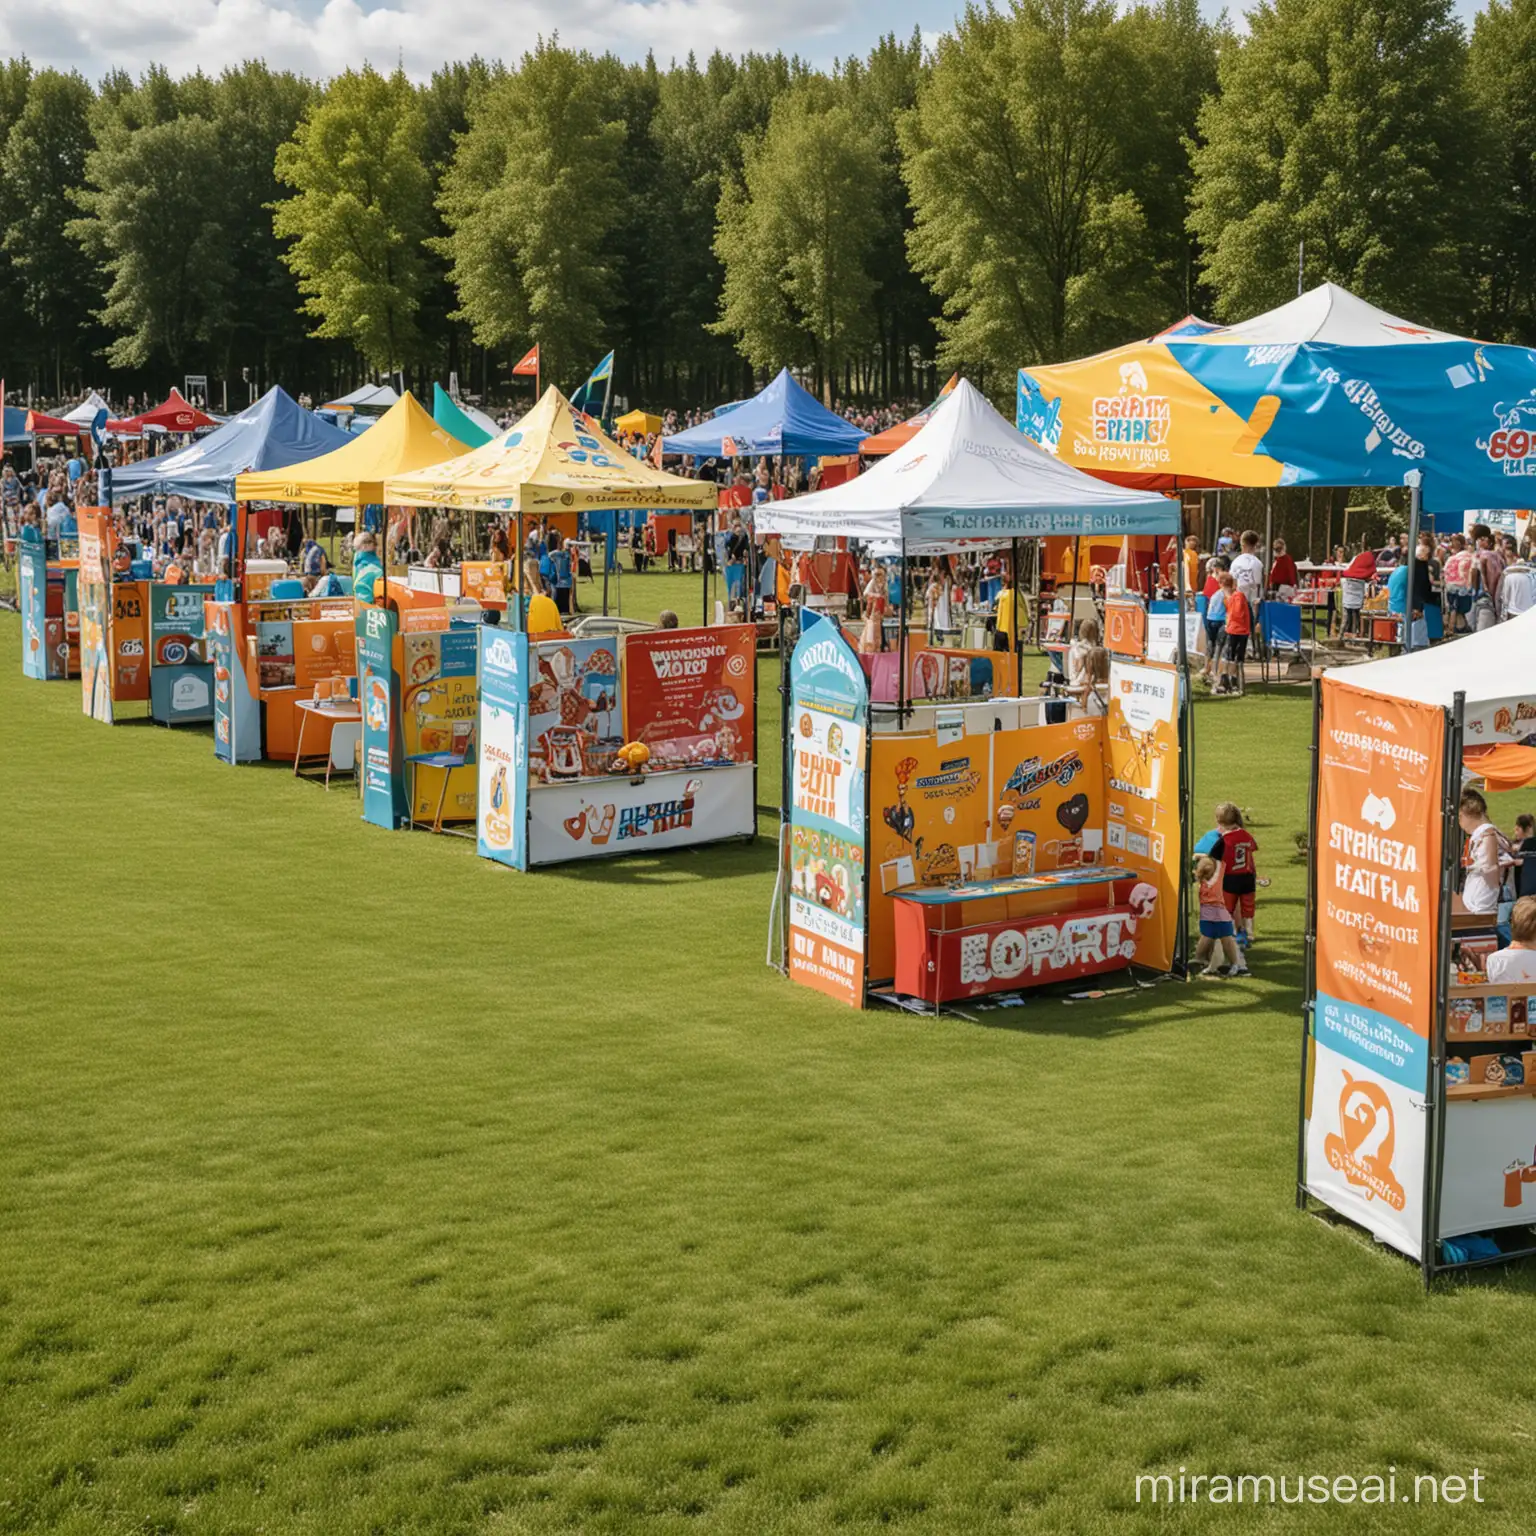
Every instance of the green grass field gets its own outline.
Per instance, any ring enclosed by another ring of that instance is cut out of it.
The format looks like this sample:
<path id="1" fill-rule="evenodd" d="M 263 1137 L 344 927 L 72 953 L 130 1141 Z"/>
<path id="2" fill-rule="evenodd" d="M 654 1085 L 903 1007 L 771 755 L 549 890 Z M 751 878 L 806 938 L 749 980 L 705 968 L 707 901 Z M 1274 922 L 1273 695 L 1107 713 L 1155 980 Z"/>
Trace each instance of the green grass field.
<path id="1" fill-rule="evenodd" d="M 78 686 L 22 680 L 15 615 L 0 614 L 0 871 L 0 1530 L 20 1532 L 747 1532 L 1185 1529 L 1528 1529 L 1536 1478 L 1535 1272 L 1522 1269 L 1424 1291 L 1415 1267 L 1293 1207 L 1304 824 L 1309 704 L 1303 691 L 1199 705 L 1199 803 L 1231 796 L 1250 809 L 1269 875 L 1253 981 L 1177 986 L 1080 1007 L 1039 998 L 995 1027 L 842 1009 L 764 967 L 772 843 L 520 876 L 477 859 L 467 842 L 363 826 L 353 794 L 298 783 L 282 768 L 219 766 L 206 733 L 83 720 Z M 1160 1511 L 1134 1503 L 1138 1472 L 1383 1474 L 1483 1474 L 1484 1506 Z M 669 578 L 625 578 L 626 609 L 683 605 Z M 777 805 L 776 754 L 765 752 L 760 800 Z"/>

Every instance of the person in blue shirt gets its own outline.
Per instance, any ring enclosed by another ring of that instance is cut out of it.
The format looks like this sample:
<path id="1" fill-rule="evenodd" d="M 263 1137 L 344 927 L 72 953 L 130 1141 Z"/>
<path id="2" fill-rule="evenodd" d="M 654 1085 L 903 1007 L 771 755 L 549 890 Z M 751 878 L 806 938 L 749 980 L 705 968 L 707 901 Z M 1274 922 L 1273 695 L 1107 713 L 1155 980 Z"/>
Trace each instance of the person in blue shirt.
<path id="1" fill-rule="evenodd" d="M 301 572 L 302 576 L 319 577 L 325 573 L 325 558 L 322 546 L 311 536 L 306 536 L 302 549 L 301 562 Z"/>
<path id="2" fill-rule="evenodd" d="M 565 616 L 571 612 L 573 573 L 571 554 L 558 531 L 550 531 L 549 550 L 541 564 L 541 575 L 548 565 L 547 581 L 560 614 Z"/>
<path id="3" fill-rule="evenodd" d="M 352 571 L 353 577 L 353 595 L 359 600 L 370 604 L 376 602 L 379 583 L 384 577 L 383 565 L 377 553 L 377 537 L 372 531 L 364 531 L 356 536 Z"/>
<path id="4" fill-rule="evenodd" d="M 78 481 L 85 471 L 87 466 L 85 460 L 77 455 L 69 459 L 66 467 L 69 481 L 71 485 Z"/>

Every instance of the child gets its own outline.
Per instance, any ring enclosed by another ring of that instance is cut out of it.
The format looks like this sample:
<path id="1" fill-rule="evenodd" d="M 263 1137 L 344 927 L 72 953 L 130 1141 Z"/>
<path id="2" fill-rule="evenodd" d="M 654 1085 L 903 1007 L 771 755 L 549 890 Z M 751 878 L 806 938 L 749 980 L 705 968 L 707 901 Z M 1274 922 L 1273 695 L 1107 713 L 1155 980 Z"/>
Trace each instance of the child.
<path id="1" fill-rule="evenodd" d="M 1234 922 L 1236 939 L 1240 947 L 1247 948 L 1254 935 L 1255 893 L 1257 884 L 1269 884 L 1258 879 L 1256 872 L 1256 841 L 1245 828 L 1239 808 L 1231 802 L 1222 802 L 1215 810 L 1218 838 L 1209 853 L 1222 868 L 1222 890 L 1225 904 Z"/>
<path id="2" fill-rule="evenodd" d="M 1244 592 L 1238 585 L 1232 571 L 1221 573 L 1219 580 L 1225 607 L 1224 613 L 1225 635 L 1214 692 L 1218 694 L 1238 694 L 1242 693 L 1243 673 L 1249 636 L 1252 630 L 1252 609 Z"/>
<path id="3" fill-rule="evenodd" d="M 1515 874 L 1516 897 L 1520 898 L 1536 895 L 1536 818 L 1527 812 L 1516 816 L 1512 851 L 1519 860 Z"/>
<path id="4" fill-rule="evenodd" d="M 1235 942 L 1233 922 L 1223 899 L 1219 866 L 1215 859 L 1205 856 L 1196 861 L 1194 872 L 1199 883 L 1200 911 L 1199 924 L 1200 936 L 1195 955 L 1196 963 L 1202 967 L 1197 974 L 1203 977 L 1243 976 L 1249 973 Z M 1216 951 L 1218 945 L 1225 964 L 1218 964 Z"/>

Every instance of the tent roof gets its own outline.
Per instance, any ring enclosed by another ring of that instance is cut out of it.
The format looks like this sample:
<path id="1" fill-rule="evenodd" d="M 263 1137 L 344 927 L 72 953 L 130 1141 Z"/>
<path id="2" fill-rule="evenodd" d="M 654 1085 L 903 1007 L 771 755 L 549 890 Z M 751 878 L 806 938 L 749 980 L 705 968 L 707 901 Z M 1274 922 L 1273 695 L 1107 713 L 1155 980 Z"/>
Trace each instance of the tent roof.
<path id="1" fill-rule="evenodd" d="M 935 401 L 911 418 L 864 439 L 859 451 L 866 456 L 882 456 L 891 452 L 905 443 L 926 423 L 939 403 L 952 392 L 959 380 L 959 373 L 954 373 L 946 383 Z"/>
<path id="2" fill-rule="evenodd" d="M 500 429 L 492 422 L 488 431 L 483 419 L 477 420 L 439 384 L 434 383 L 433 418 L 438 424 L 472 449 L 482 446 L 500 433 Z"/>
<path id="3" fill-rule="evenodd" d="M 578 416 L 557 387 L 549 386 L 533 409 L 510 429 L 483 446 L 459 457 L 389 477 L 384 497 L 390 504 L 457 507 L 515 513 L 606 510 L 612 508 L 715 508 L 718 496 L 714 484 L 671 475 L 635 458 L 612 441 L 585 415 Z"/>
<path id="4" fill-rule="evenodd" d="M 385 384 L 365 384 L 336 400 L 324 404 L 321 409 L 367 409 L 385 411 L 396 405 L 401 397 L 392 386 Z"/>
<path id="5" fill-rule="evenodd" d="M 127 437 L 141 435 L 147 429 L 157 429 L 173 432 L 191 432 L 219 424 L 218 419 L 194 407 L 173 387 L 163 404 L 131 418 L 107 421 L 107 431 Z"/>
<path id="6" fill-rule="evenodd" d="M 89 434 L 88 427 L 74 422 L 35 411 L 28 411 L 25 419 L 26 431 L 35 436 L 58 436 L 86 438 Z"/>
<path id="7" fill-rule="evenodd" d="M 798 546 L 817 536 L 846 536 L 887 543 L 905 539 L 911 552 L 932 552 L 980 544 L 1002 544 L 1014 537 L 1098 533 L 1114 537 L 1179 530 L 1180 506 L 1162 495 L 1118 488 L 1060 462 L 1010 425 L 968 381 L 962 380 L 909 442 L 862 475 L 835 488 L 761 506 L 754 515 L 758 531 L 782 534 Z"/>
<path id="8" fill-rule="evenodd" d="M 3 406 L 3 431 L 0 436 L 5 444 L 29 442 L 29 435 L 27 425 L 28 413 L 24 407 Z"/>
<path id="9" fill-rule="evenodd" d="M 107 410 L 110 416 L 111 412 L 110 403 L 96 391 L 92 389 L 86 399 L 64 414 L 62 419 L 77 423 L 88 428 L 100 410 Z"/>
<path id="10" fill-rule="evenodd" d="M 1464 692 L 1465 743 L 1468 748 L 1523 741 L 1536 735 L 1536 612 L 1535 608 L 1511 620 L 1437 646 L 1379 660 L 1327 669 L 1325 678 L 1387 697 L 1452 708 L 1455 693 Z"/>
<path id="11" fill-rule="evenodd" d="M 347 444 L 348 434 L 299 406 L 281 387 L 274 386 L 261 400 L 198 441 L 178 451 L 124 467 L 114 472 L 112 489 L 114 503 L 147 494 L 160 495 L 179 494 L 196 500 L 234 503 L 237 476 L 246 471 L 276 470 L 313 458 Z"/>
<path id="12" fill-rule="evenodd" d="M 383 483 L 388 478 L 466 451 L 462 443 L 434 423 L 408 391 L 373 427 L 334 450 L 290 467 L 240 474 L 236 482 L 237 499 L 321 505 L 362 506 L 384 502 Z"/>
<path id="13" fill-rule="evenodd" d="M 721 414 L 693 428 L 663 439 L 663 448 L 668 453 L 718 457 L 776 455 L 799 457 L 858 453 L 864 432 L 826 408 L 792 378 L 786 367 L 759 395 L 729 409 L 728 425 L 723 423 Z"/>
<path id="14" fill-rule="evenodd" d="M 623 431 L 651 433 L 660 432 L 662 425 L 662 417 L 635 408 L 619 418 L 615 422 L 616 429 Z"/>
<path id="15" fill-rule="evenodd" d="M 1306 343 L 1358 347 L 1389 346 L 1461 341 L 1456 335 L 1417 326 L 1372 305 L 1333 283 L 1324 283 L 1281 306 L 1234 325 L 1209 329 L 1191 338 L 1210 345 L 1276 345 Z M 1176 327 L 1159 338 L 1191 339 Z"/>

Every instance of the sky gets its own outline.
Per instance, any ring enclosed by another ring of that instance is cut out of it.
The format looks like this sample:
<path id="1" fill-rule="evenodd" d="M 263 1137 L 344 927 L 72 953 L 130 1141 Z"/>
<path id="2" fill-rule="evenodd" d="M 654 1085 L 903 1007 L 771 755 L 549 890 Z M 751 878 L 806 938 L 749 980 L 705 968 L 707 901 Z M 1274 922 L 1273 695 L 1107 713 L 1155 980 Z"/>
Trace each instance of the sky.
<path id="1" fill-rule="evenodd" d="M 366 61 L 387 69 L 402 60 L 409 74 L 422 79 L 444 61 L 474 54 L 514 61 L 539 35 L 558 35 L 563 43 L 636 59 L 653 50 L 661 62 L 693 52 L 783 49 L 822 65 L 867 49 L 886 31 L 908 36 L 914 26 L 935 39 L 963 8 L 959 0 L 754 0 L 108 0 L 47 0 L 42 4 L 0 0 L 0 58 L 26 54 L 35 65 L 79 70 L 93 81 L 115 66 L 136 74 L 153 61 L 179 75 L 200 67 L 209 73 L 253 57 L 320 78 Z M 1478 9 L 1477 0 L 1457 0 L 1458 13 L 1468 18 Z M 1201 0 L 1210 16 L 1222 9 L 1214 0 Z"/>

